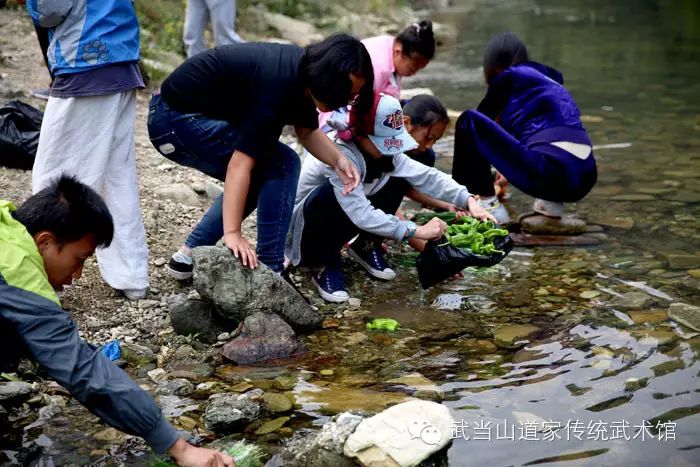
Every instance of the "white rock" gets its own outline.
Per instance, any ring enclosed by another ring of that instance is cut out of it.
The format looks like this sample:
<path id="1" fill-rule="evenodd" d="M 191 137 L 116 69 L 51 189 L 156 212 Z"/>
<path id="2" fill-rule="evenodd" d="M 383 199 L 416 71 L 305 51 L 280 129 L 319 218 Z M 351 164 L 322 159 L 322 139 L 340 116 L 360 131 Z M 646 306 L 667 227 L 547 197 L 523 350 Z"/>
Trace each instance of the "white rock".
<path id="1" fill-rule="evenodd" d="M 447 407 L 437 403 L 420 400 L 414 400 L 396 405 L 370 418 L 363 420 L 346 442 L 344 448 L 344 456 L 356 458 L 362 466 L 387 466 L 391 465 L 416 466 L 451 442 L 451 429 L 455 422 Z"/>

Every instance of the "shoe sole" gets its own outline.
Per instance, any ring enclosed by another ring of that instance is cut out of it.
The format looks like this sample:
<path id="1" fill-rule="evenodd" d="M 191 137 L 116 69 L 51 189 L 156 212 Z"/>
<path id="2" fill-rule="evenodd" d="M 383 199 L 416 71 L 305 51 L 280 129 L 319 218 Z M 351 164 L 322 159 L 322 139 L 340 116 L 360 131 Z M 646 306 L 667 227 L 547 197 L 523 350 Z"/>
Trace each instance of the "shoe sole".
<path id="1" fill-rule="evenodd" d="M 381 271 L 377 270 L 373 268 L 366 262 L 355 252 L 350 248 L 347 251 L 348 255 L 359 264 L 373 277 L 383 280 L 393 280 L 396 276 L 396 272 L 388 273 Z"/>
<path id="2" fill-rule="evenodd" d="M 185 272 L 177 271 L 169 267 L 166 267 L 166 271 L 167 273 L 170 277 L 179 281 L 184 281 L 192 278 L 193 276 L 193 272 Z"/>
<path id="3" fill-rule="evenodd" d="M 343 303 L 348 301 L 350 297 L 338 297 L 328 293 L 318 284 L 315 277 L 312 277 L 312 281 L 322 298 L 327 301 L 333 303 Z"/>

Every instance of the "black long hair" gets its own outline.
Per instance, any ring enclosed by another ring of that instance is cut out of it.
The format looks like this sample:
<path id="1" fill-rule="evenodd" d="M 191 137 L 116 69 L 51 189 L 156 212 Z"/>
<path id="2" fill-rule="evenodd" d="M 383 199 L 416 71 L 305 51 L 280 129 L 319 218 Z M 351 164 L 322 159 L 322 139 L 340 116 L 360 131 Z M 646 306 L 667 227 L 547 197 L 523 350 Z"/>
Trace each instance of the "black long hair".
<path id="1" fill-rule="evenodd" d="M 396 40 L 401 44 L 403 56 L 409 56 L 415 53 L 431 61 L 435 54 L 436 42 L 432 27 L 432 22 L 429 20 L 424 20 L 417 23 L 413 23 L 407 27 L 396 36 Z"/>
<path id="2" fill-rule="evenodd" d="M 365 84 L 361 90 L 357 101 L 353 103 L 360 110 L 364 112 L 370 110 L 373 99 L 373 81 L 374 77 L 371 59 L 364 45 L 357 39 L 349 35 L 337 32 L 320 42 L 307 46 L 301 60 L 299 71 L 302 81 L 314 97 L 329 107 L 334 109 L 345 107 L 352 97 L 352 82 L 349 75 L 354 74 L 361 76 L 365 79 Z"/>
<path id="3" fill-rule="evenodd" d="M 506 32 L 495 35 L 488 43 L 484 57 L 483 67 L 487 83 L 490 84 L 491 79 L 499 73 L 513 65 L 530 60 L 529 58 L 526 46 L 518 36 L 511 32 Z"/>
<path id="4" fill-rule="evenodd" d="M 443 122 L 447 123 L 449 119 L 447 111 L 441 102 L 434 96 L 426 94 L 421 94 L 415 96 L 403 104 L 402 110 L 405 115 L 410 117 L 412 125 L 426 126 L 430 126 L 439 122 Z"/>

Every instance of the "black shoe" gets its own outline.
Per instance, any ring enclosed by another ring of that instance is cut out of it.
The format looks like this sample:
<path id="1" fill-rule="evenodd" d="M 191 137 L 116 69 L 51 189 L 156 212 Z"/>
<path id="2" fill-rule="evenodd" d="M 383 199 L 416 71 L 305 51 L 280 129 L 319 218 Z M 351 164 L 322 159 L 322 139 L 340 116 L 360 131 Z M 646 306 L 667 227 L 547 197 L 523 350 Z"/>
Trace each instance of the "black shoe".
<path id="1" fill-rule="evenodd" d="M 193 266 L 192 259 L 188 257 L 184 254 L 178 251 L 170 259 L 166 268 L 168 275 L 176 280 L 183 281 L 192 278 L 193 274 Z M 189 262 L 186 260 L 189 259 Z"/>

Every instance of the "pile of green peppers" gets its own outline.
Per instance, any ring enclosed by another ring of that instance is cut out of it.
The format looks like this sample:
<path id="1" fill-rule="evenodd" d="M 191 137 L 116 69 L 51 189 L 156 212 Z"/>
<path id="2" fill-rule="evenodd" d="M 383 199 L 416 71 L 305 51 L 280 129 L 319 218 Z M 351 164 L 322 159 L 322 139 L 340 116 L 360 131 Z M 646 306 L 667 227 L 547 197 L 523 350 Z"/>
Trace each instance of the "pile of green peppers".
<path id="1" fill-rule="evenodd" d="M 487 255 L 493 253 L 503 253 L 495 247 L 494 242 L 495 238 L 506 236 L 510 233 L 504 229 L 497 228 L 493 222 L 489 221 L 481 221 L 472 217 L 465 216 L 454 221 L 446 230 L 445 235 L 450 244 L 456 247 L 470 249 L 473 253 Z"/>

